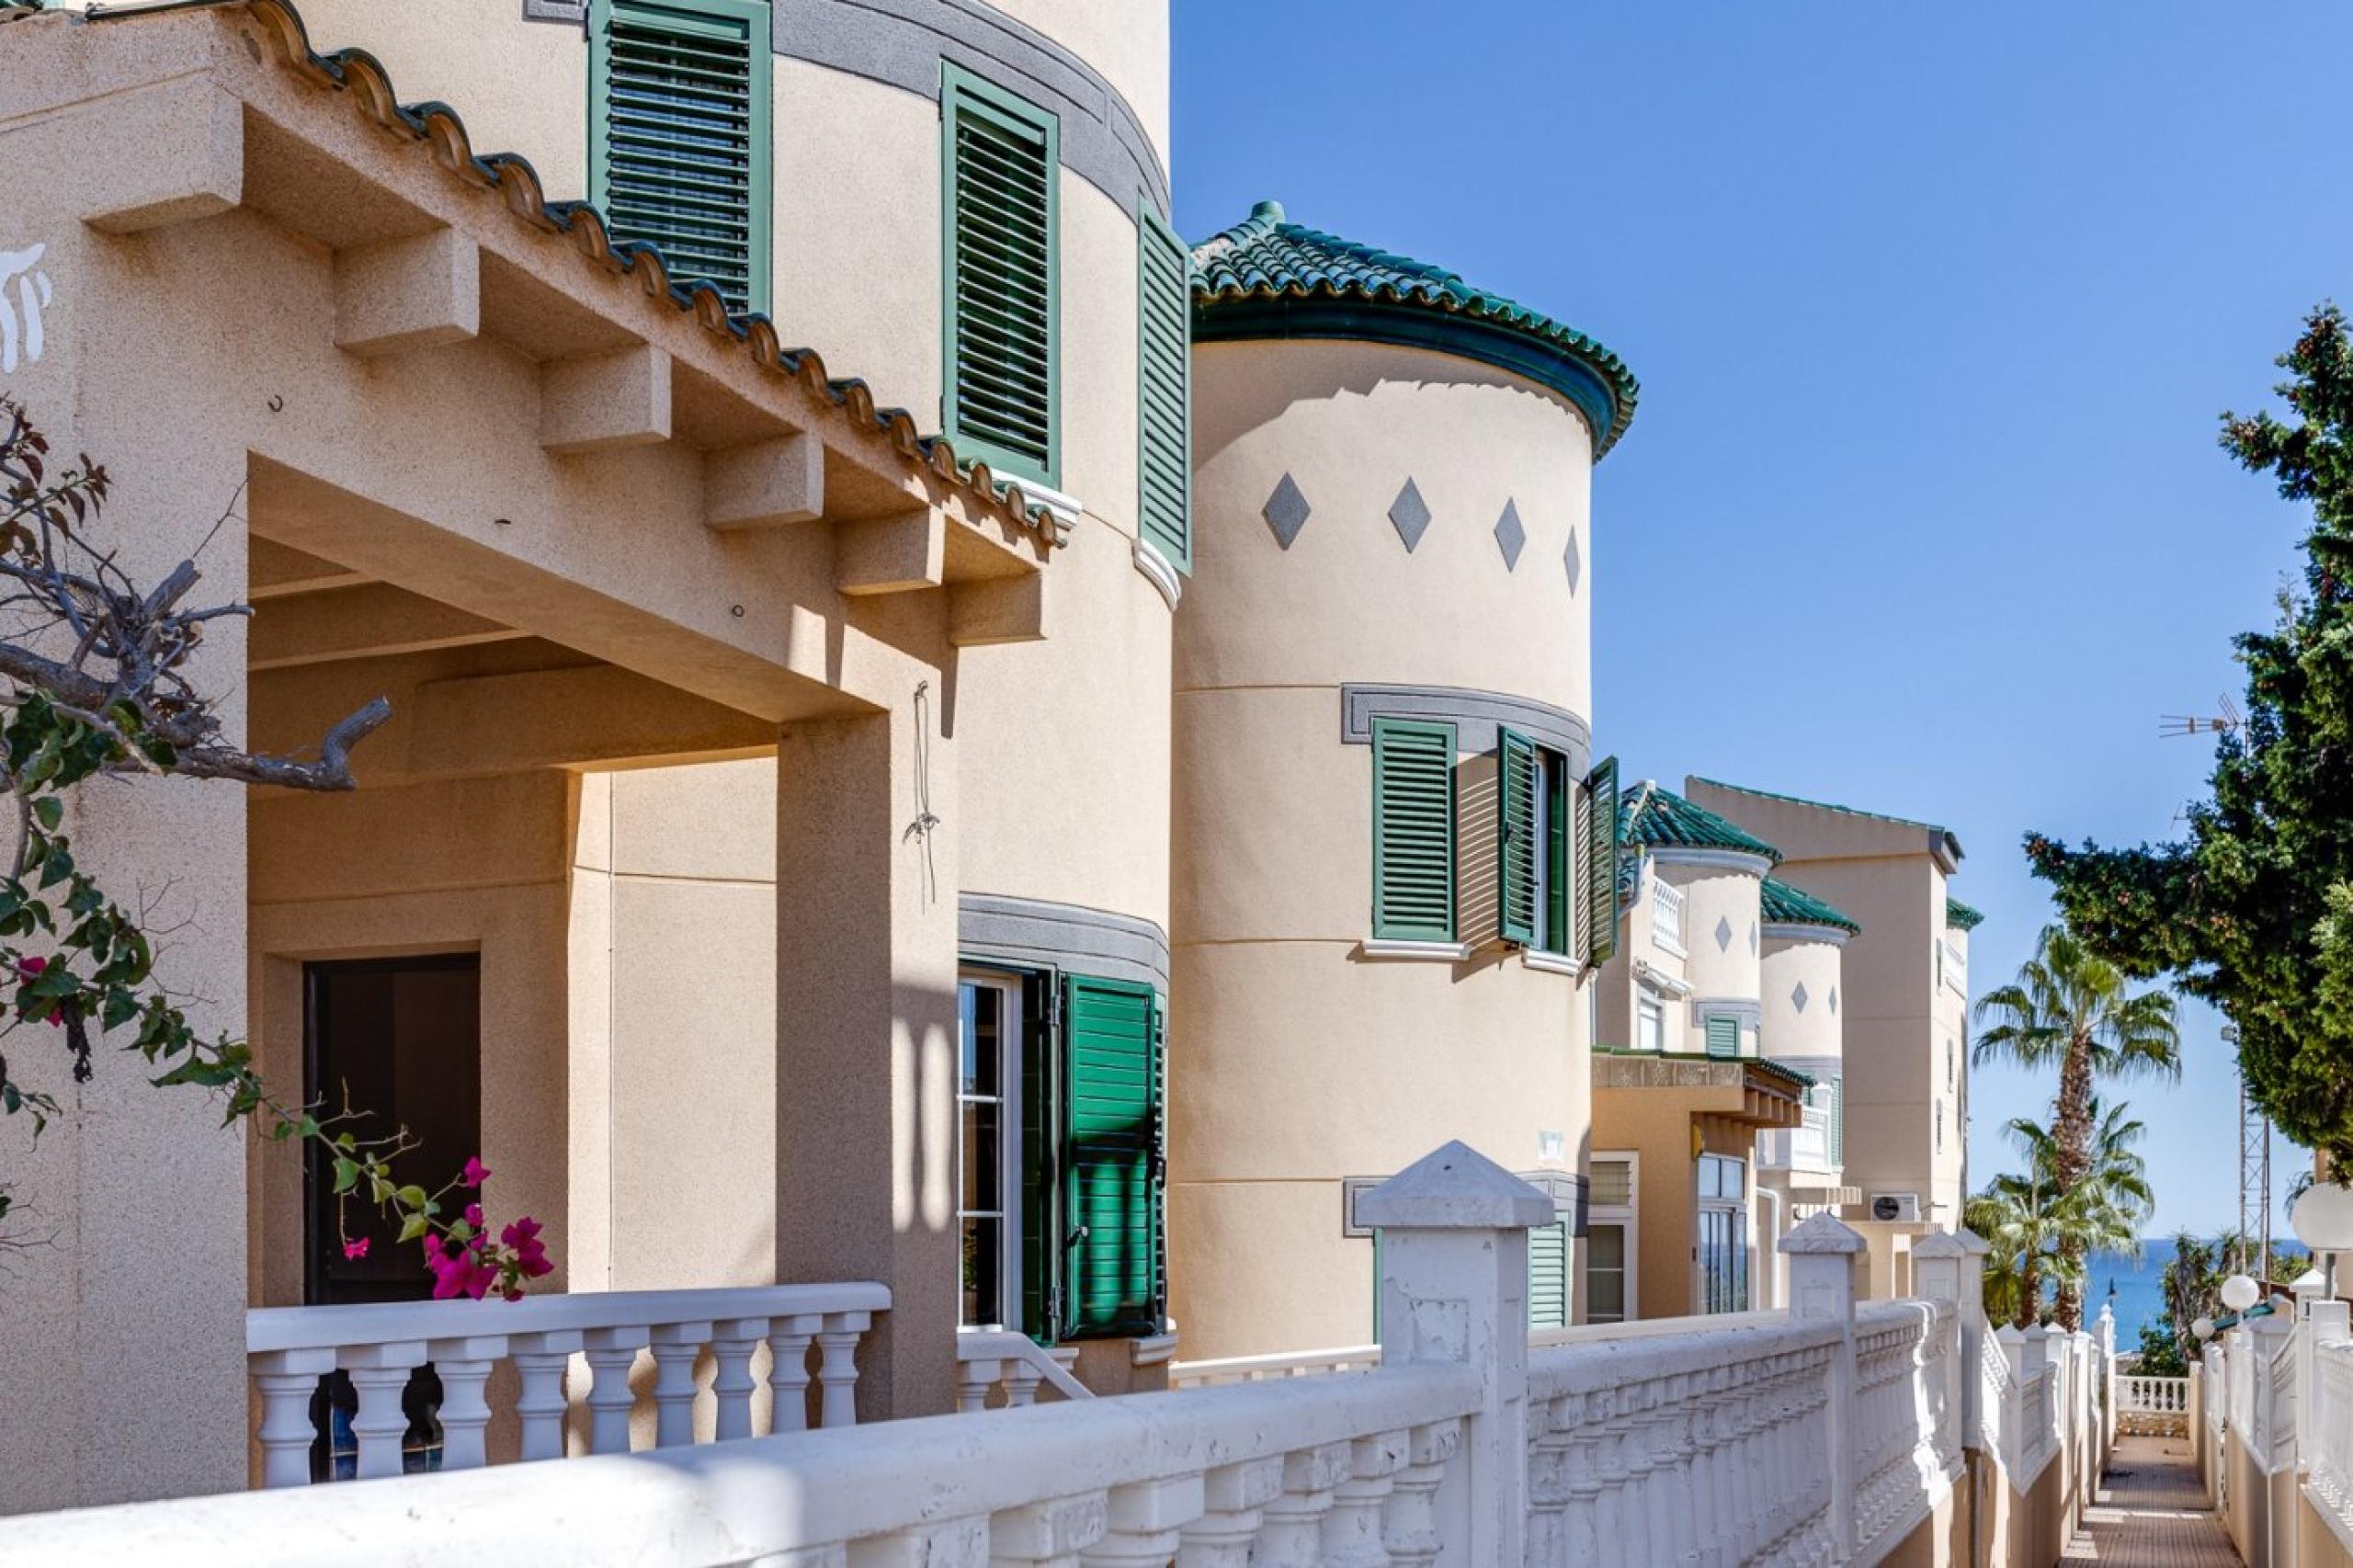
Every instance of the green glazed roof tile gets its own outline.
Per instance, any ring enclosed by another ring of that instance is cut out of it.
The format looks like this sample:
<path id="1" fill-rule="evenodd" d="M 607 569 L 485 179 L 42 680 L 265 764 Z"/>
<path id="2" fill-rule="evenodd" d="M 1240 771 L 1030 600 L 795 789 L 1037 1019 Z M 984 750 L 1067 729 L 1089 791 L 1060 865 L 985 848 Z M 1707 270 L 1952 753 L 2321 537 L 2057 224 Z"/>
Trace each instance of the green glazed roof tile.
<path id="1" fill-rule="evenodd" d="M 1948 926 L 1966 930 L 1972 929 L 1985 918 L 1981 912 L 1957 899 L 1948 897 L 1946 917 Z"/>
<path id="2" fill-rule="evenodd" d="M 1247 219 L 1193 248 L 1196 340 L 1302 335 L 1397 341 L 1429 339 L 1426 346 L 1500 365 L 1561 392 L 1586 412 L 1596 431 L 1597 460 L 1621 437 L 1634 412 L 1640 385 L 1621 358 L 1582 332 L 1502 296 L 1473 288 L 1449 270 L 1289 222 L 1279 202 L 1261 201 Z M 1402 333 L 1395 315 L 1420 316 L 1422 332 Z"/>
<path id="3" fill-rule="evenodd" d="M 1760 902 L 1761 918 L 1768 924 L 1826 926 L 1859 934 L 1861 928 L 1857 922 L 1833 905 L 1789 883 L 1768 877 L 1762 883 Z"/>
<path id="4" fill-rule="evenodd" d="M 1778 864 L 1782 858 L 1779 850 L 1749 834 L 1726 819 L 1647 780 L 1622 798 L 1620 810 L 1621 842 L 1661 847 L 1694 847 L 1724 849 L 1762 856 Z"/>

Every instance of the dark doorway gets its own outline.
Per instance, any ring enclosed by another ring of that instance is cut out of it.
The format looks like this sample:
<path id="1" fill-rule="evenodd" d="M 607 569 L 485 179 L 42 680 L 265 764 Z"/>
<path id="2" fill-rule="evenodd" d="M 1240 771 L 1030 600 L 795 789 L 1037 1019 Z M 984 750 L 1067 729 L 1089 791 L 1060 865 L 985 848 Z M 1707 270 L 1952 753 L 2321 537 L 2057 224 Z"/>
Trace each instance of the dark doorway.
<path id="1" fill-rule="evenodd" d="M 419 1146 L 394 1162 L 395 1181 L 439 1190 L 481 1147 L 480 962 L 478 954 L 463 953 L 311 963 L 305 966 L 305 1095 L 325 1116 L 348 1106 L 366 1114 L 352 1129 L 361 1138 L 382 1136 L 404 1126 Z M 340 1229 L 331 1162 L 312 1147 L 305 1171 L 305 1301 L 315 1304 L 418 1300 L 428 1296 L 432 1279 L 414 1242 L 403 1247 L 362 1192 L 343 1204 Z M 346 1257 L 343 1241 L 369 1241 L 364 1257 Z"/>

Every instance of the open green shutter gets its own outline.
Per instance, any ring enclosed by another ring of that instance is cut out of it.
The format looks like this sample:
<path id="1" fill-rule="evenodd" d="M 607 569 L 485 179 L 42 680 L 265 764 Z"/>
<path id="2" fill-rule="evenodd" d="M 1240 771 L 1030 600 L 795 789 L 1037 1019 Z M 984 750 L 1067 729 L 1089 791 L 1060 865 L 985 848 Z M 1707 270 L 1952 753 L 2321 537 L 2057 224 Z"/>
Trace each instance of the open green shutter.
<path id="1" fill-rule="evenodd" d="M 1063 1337 L 1072 1338 L 1152 1335 L 1162 1331 L 1159 1012 L 1156 996 L 1149 985 L 1074 976 L 1064 981 L 1063 1105 Z"/>
<path id="2" fill-rule="evenodd" d="M 616 241 L 654 244 L 676 283 L 709 280 L 734 312 L 768 309 L 771 186 L 770 25 L 767 0 L 595 0 L 591 12 L 590 195 Z"/>
<path id="3" fill-rule="evenodd" d="M 1033 973 L 1024 982 L 1020 1122 L 1021 1142 L 1020 1238 L 1021 1330 L 1041 1343 L 1051 1344 L 1059 1338 L 1059 1326 L 1053 1319 L 1061 1251 L 1058 1244 L 1061 1233 L 1057 1176 L 1061 1131 L 1057 1086 L 1058 1064 L 1052 1028 L 1055 981 L 1047 973 Z"/>
<path id="4" fill-rule="evenodd" d="M 1740 1028 L 1737 1017 L 1723 1016 L 1709 1016 L 1705 1021 L 1705 1037 L 1707 1055 L 1718 1058 L 1735 1058 L 1739 1055 Z"/>
<path id="5" fill-rule="evenodd" d="M 1529 1274 L 1529 1328 L 1535 1329 L 1567 1327 L 1569 1323 L 1569 1260 L 1571 1251 L 1566 1221 L 1559 1221 L 1532 1228 L 1529 1231 L 1528 1254 Z"/>
<path id="6" fill-rule="evenodd" d="M 953 65 L 943 64 L 944 425 L 961 458 L 986 460 L 995 469 L 1052 485 L 1059 483 L 1057 249 L 1058 123 L 1054 116 Z"/>
<path id="7" fill-rule="evenodd" d="M 1193 562 L 1189 507 L 1189 253 L 1174 230 L 1145 206 L 1138 211 L 1139 410 L 1139 519 L 1142 532 L 1179 572 L 1189 573 Z"/>
<path id="8" fill-rule="evenodd" d="M 1374 936 L 1382 938 L 1449 942 L 1455 940 L 1454 859 L 1455 808 L 1453 761 L 1456 731 L 1451 723 L 1377 718 L 1372 721 L 1374 865 Z"/>
<path id="9" fill-rule="evenodd" d="M 1529 737 L 1504 727 L 1499 729 L 1497 796 L 1498 800 L 1498 901 L 1500 935 L 1506 940 L 1533 945 L 1537 936 L 1539 862 L 1538 799 L 1541 779 L 1537 750 Z"/>
<path id="10" fill-rule="evenodd" d="M 1545 793 L 1545 841 L 1540 847 L 1546 862 L 1544 926 L 1541 934 L 1541 946 L 1544 951 L 1564 955 L 1570 951 L 1572 899 L 1569 889 L 1573 824 L 1565 762 L 1555 754 L 1545 758 L 1549 765 L 1542 772 Z"/>
<path id="11" fill-rule="evenodd" d="M 1619 804 L 1618 762 L 1614 756 L 1593 767 L 1587 777 L 1592 828 L 1587 837 L 1588 854 L 1584 876 L 1589 933 L 1587 961 L 1597 966 L 1615 955 L 1618 942 L 1617 879 L 1621 840 Z"/>
<path id="12" fill-rule="evenodd" d="M 1828 1159 L 1833 1165 L 1843 1165 L 1843 1077 L 1833 1077 L 1828 1086 L 1828 1098 L 1830 1110 L 1828 1138 Z"/>

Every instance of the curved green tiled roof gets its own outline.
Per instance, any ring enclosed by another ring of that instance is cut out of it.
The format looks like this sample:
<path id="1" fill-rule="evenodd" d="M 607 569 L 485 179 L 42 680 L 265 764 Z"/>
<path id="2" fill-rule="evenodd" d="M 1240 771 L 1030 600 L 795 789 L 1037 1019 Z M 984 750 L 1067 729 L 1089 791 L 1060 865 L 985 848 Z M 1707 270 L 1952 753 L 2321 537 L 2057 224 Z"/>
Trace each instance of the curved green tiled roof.
<path id="1" fill-rule="evenodd" d="M 1765 857 L 1777 864 L 1783 858 L 1779 849 L 1750 835 L 1728 820 L 1647 780 L 1621 798 L 1620 815 L 1621 842 L 1665 848 L 1684 847 L 1724 849 Z"/>
<path id="2" fill-rule="evenodd" d="M 1290 222 L 1279 202 L 1261 201 L 1247 219 L 1193 248 L 1193 300 L 1197 342 L 1293 336 L 1347 338 L 1424 347 L 1497 365 L 1559 392 L 1584 411 L 1594 429 L 1597 461 L 1621 437 L 1634 413 L 1640 385 L 1621 358 L 1587 335 L 1503 296 L 1474 289 L 1449 270 Z"/>
<path id="3" fill-rule="evenodd" d="M 1806 925 L 1834 927 L 1859 934 L 1860 925 L 1833 905 L 1789 883 L 1768 876 L 1762 883 L 1760 902 L 1762 920 L 1768 924 Z"/>
<path id="4" fill-rule="evenodd" d="M 1948 926 L 1966 931 L 1972 929 L 1984 920 L 1984 916 L 1981 912 L 1957 899 L 1949 897 L 1947 901 L 1946 918 Z"/>

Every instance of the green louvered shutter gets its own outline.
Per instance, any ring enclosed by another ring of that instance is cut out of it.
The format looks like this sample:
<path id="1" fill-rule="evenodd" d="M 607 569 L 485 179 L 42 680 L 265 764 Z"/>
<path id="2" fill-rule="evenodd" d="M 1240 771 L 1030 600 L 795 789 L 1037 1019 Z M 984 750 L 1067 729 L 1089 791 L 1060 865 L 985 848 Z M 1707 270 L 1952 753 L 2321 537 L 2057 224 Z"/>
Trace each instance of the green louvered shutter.
<path id="1" fill-rule="evenodd" d="M 771 189 L 770 27 L 767 0 L 595 0 L 591 13 L 591 201 L 605 214 L 613 239 L 657 245 L 676 283 L 710 280 L 733 311 L 766 311 L 768 307 Z"/>
<path id="2" fill-rule="evenodd" d="M 943 417 L 946 432 L 961 458 L 985 460 L 995 470 L 1055 485 L 1059 481 L 1057 250 L 1058 123 L 1054 116 L 952 65 L 944 65 L 942 102 L 945 358 Z"/>
<path id="3" fill-rule="evenodd" d="M 1507 729 L 1500 729 L 1497 759 L 1499 910 L 1499 932 L 1506 940 L 1533 945 L 1537 933 L 1540 844 L 1538 827 L 1540 768 L 1536 747 L 1527 736 Z"/>
<path id="4" fill-rule="evenodd" d="M 1064 981 L 1063 1108 L 1063 1337 L 1075 1338 L 1157 1334 L 1162 1322 L 1159 1012 L 1155 994 L 1148 985 L 1074 976 Z"/>
<path id="5" fill-rule="evenodd" d="M 1139 517 L 1142 532 L 1178 571 L 1189 574 L 1193 564 L 1189 506 L 1189 255 L 1176 232 L 1145 206 L 1138 212 L 1139 275 Z"/>
<path id="6" fill-rule="evenodd" d="M 1600 965 L 1616 954 L 1618 939 L 1617 880 L 1621 840 L 1619 804 L 1618 762 L 1614 756 L 1593 767 L 1586 778 L 1592 826 L 1587 837 L 1588 856 L 1584 875 L 1589 934 L 1586 957 L 1592 965 Z"/>
<path id="7" fill-rule="evenodd" d="M 1573 830 L 1566 767 L 1563 759 L 1552 754 L 1543 773 L 1545 795 L 1545 841 L 1540 847 L 1546 860 L 1545 906 L 1541 945 L 1544 951 L 1563 955 L 1570 952 L 1572 900 L 1569 888 Z"/>
<path id="8" fill-rule="evenodd" d="M 1454 859 L 1455 802 L 1453 767 L 1456 731 L 1451 723 L 1377 718 L 1372 721 L 1374 867 L 1374 936 L 1382 938 L 1449 942 L 1455 940 Z"/>
<path id="9" fill-rule="evenodd" d="M 1828 1141 L 1829 1161 L 1834 1165 L 1843 1165 L 1843 1077 L 1833 1077 L 1828 1086 L 1828 1097 L 1830 1109 Z"/>
<path id="10" fill-rule="evenodd" d="M 1737 1017 L 1723 1016 L 1710 1016 L 1705 1020 L 1705 1040 L 1707 1055 L 1717 1058 L 1738 1058 L 1740 1028 Z"/>
<path id="11" fill-rule="evenodd" d="M 1529 1325 L 1530 1329 L 1559 1328 L 1569 1324 L 1569 1260 L 1571 1251 L 1566 1221 L 1557 1220 L 1552 1223 L 1530 1228 L 1528 1233 L 1529 1291 Z"/>
<path id="12" fill-rule="evenodd" d="M 1060 1228 L 1056 1179 L 1062 1129 L 1057 1110 L 1059 1066 L 1052 1027 L 1055 983 L 1049 974 L 1031 974 L 1024 979 L 1020 1123 L 1021 1143 L 1020 1238 L 1021 1330 L 1042 1344 L 1053 1344 L 1059 1337 L 1054 1318 L 1061 1264 Z"/>

